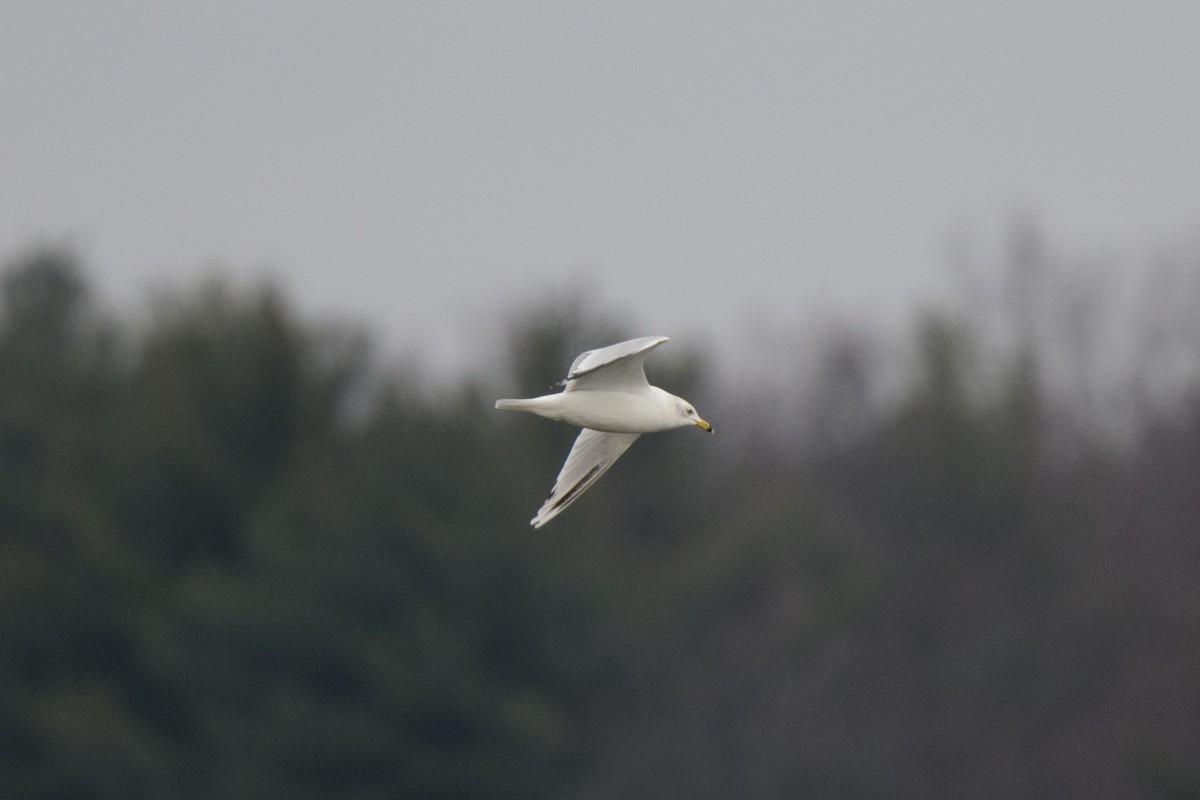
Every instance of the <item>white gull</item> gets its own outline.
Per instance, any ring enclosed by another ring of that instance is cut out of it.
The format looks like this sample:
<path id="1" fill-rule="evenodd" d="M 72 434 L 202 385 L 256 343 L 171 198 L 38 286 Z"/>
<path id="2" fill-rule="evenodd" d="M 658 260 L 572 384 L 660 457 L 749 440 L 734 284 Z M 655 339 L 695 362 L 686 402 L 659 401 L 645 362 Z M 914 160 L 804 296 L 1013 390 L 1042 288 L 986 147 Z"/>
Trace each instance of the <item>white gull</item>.
<path id="1" fill-rule="evenodd" d="M 557 478 L 552 491 L 531 522 L 536 529 L 554 518 L 586 491 L 632 444 L 641 434 L 693 426 L 712 432 L 712 426 L 700 417 L 691 403 L 648 383 L 644 371 L 644 360 L 649 351 L 669 340 L 667 336 L 638 338 L 582 353 L 574 360 L 562 384 L 563 392 L 527 399 L 504 399 L 496 401 L 495 408 L 525 411 L 582 428 Z"/>

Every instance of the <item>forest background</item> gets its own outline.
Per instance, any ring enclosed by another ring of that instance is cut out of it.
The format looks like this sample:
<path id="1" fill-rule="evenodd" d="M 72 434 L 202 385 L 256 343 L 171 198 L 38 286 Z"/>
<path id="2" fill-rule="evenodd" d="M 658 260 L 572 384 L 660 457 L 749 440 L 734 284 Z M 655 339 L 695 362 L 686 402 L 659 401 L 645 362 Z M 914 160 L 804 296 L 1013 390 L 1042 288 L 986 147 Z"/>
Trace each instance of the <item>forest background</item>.
<path id="1" fill-rule="evenodd" d="M 276 286 L 240 287 L 219 280 L 154 297 L 143 316 L 118 317 L 94 301 L 86 267 L 72 250 L 43 247 L 8 258 L 0 300 L 0 795 L 33 798 L 551 798 L 1200 797 L 1200 246 L 1167 251 L 1117 291 L 1048 246 L 1034 227 L 1016 225 L 1003 264 L 983 272 L 970 302 L 919 312 L 903 342 L 851 325 L 816 327 L 774 346 L 780 368 L 770 381 L 735 382 L 704 357 L 703 344 L 677 338 L 647 365 L 654 383 L 694 400 L 718 436 L 648 436 L 567 513 L 539 532 L 526 526 L 569 447 L 573 430 L 491 409 L 494 397 L 543 392 L 582 349 L 645 333 L 568 291 L 512 313 L 492 344 L 497 369 L 434 385 L 416 364 L 390 363 L 354 325 L 305 320 Z"/>

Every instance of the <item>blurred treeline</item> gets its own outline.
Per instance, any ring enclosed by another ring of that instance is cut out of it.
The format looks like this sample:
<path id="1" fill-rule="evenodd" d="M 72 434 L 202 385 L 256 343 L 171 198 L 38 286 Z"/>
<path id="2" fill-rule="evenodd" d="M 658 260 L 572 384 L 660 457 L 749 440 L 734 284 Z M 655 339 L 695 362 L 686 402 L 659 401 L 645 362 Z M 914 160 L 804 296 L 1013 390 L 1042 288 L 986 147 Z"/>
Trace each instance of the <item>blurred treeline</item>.
<path id="1" fill-rule="evenodd" d="M 1169 325 L 1155 312 L 1147 351 L 1106 368 L 1104 336 L 1053 334 L 1104 328 L 1048 306 L 1036 279 L 1016 268 L 1003 336 L 984 314 L 927 314 L 902 348 L 854 332 L 817 337 L 793 382 L 733 390 L 681 339 L 654 356 L 652 380 L 693 400 L 718 429 L 716 438 L 686 431 L 642 439 L 585 498 L 541 532 L 526 526 L 567 452 L 573 430 L 491 409 L 493 397 L 544 392 L 580 349 L 638 334 L 573 307 L 529 309 L 506 330 L 504 370 L 430 390 L 417 367 L 384 367 L 353 331 L 307 322 L 273 289 L 235 290 L 217 283 L 157 300 L 146 319 L 117 320 L 98 307 L 72 254 L 44 249 L 18 258 L 4 270 L 0 324 L 0 796 L 18 798 L 1141 798 L 1200 797 L 1200 366 L 1193 308 Z"/>

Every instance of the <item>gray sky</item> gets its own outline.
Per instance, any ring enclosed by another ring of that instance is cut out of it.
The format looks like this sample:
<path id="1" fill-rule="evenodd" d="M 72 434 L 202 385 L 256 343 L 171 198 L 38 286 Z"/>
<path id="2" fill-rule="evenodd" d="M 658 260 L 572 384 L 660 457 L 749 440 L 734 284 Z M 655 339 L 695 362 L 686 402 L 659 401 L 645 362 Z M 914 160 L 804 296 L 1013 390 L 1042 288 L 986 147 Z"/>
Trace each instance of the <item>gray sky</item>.
<path id="1" fill-rule="evenodd" d="M 503 315 L 581 280 L 594 291 L 598 310 L 623 313 L 638 333 L 740 339 L 763 321 L 786 328 L 816 314 L 891 321 L 946 282 L 945 240 L 953 230 L 996 231 L 1016 208 L 1031 212 L 1051 238 L 1068 246 L 1136 253 L 1200 228 L 1200 3 L 1189 2 L 627 3 L 0 2 L 0 253 L 8 258 L 40 239 L 74 241 L 105 296 L 120 304 L 143 300 L 150 285 L 185 285 L 215 266 L 228 274 L 275 275 L 305 310 L 367 321 L 392 348 L 425 348 L 434 362 L 469 367 L 477 336 L 499 330 Z"/>

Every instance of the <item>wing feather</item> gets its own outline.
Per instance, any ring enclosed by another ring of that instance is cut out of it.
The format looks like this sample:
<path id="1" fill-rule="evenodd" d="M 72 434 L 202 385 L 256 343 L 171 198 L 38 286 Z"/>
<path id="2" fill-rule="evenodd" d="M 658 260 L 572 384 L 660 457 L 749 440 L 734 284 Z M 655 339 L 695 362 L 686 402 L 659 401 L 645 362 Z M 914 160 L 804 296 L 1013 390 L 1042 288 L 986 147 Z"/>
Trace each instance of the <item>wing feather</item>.
<path id="1" fill-rule="evenodd" d="M 640 434 L 603 432 L 584 428 L 579 434 L 557 478 L 550 495 L 530 523 L 537 529 L 555 517 L 583 494 L 595 481 L 599 479 L 631 445 Z"/>
<path id="2" fill-rule="evenodd" d="M 664 336 L 637 338 L 605 347 L 584 352 L 576 358 L 562 383 L 566 386 L 565 391 L 584 389 L 601 389 L 611 391 L 634 391 L 644 388 L 647 384 L 643 367 L 645 356 L 650 350 L 670 340 Z"/>

